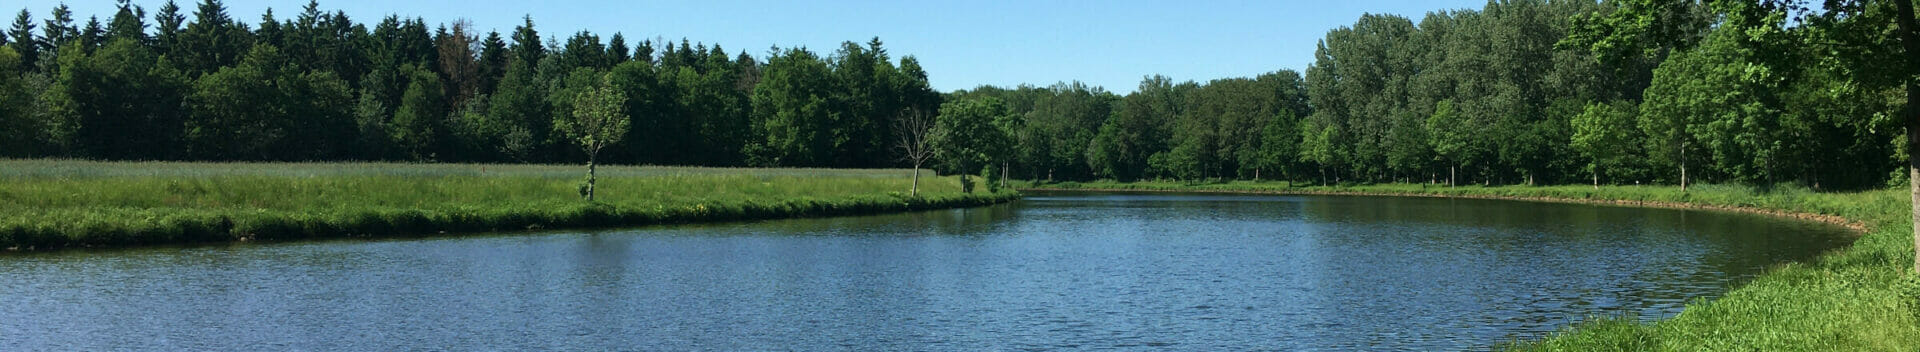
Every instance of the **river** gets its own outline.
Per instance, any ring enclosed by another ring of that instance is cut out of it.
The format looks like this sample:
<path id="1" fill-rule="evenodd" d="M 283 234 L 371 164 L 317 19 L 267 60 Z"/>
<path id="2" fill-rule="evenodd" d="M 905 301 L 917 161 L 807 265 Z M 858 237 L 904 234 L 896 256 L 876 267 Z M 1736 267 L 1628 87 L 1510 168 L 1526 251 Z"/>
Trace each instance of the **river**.
<path id="1" fill-rule="evenodd" d="M 1672 317 L 1690 300 L 1711 299 L 1778 263 L 1805 260 L 1850 242 L 1845 228 L 1737 213 L 1508 201 L 1432 198 L 1081 193 L 1038 193 L 1016 203 L 990 207 L 875 216 L 406 239 L 268 243 L 0 254 L 0 350 L 1046 350 L 1059 349 L 1300 350 L 1477 350 L 1508 341 L 1537 337 L 1591 316 Z"/>

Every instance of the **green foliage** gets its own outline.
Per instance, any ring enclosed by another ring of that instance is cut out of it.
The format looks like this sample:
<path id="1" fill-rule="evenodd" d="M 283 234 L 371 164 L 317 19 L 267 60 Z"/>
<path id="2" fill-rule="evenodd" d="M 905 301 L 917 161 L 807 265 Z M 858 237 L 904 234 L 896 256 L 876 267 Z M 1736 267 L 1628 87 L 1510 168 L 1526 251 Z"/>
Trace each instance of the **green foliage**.
<path id="1" fill-rule="evenodd" d="M 989 193 L 999 193 L 1001 188 L 1001 184 L 1003 180 L 1000 173 L 1000 169 L 993 163 L 985 164 L 980 172 L 981 178 L 986 186 Z"/>
<path id="2" fill-rule="evenodd" d="M 1144 79 L 1134 93 L 1127 95 L 1120 103 L 1120 108 L 1101 126 L 1093 144 L 1088 151 L 1088 163 L 1096 175 L 1121 180 L 1133 180 L 1148 176 L 1148 171 L 1160 168 L 1150 167 L 1151 156 L 1169 149 L 1168 142 L 1172 139 L 1171 123 L 1182 114 L 1190 92 L 1195 88 L 1191 83 L 1176 85 L 1166 76 L 1151 76 Z M 1032 138 L 1044 138 L 1024 133 L 1017 136 L 1023 150 Z"/>
<path id="3" fill-rule="evenodd" d="M 543 99 L 546 95 L 545 86 L 535 81 L 532 64 L 524 61 L 514 61 L 508 65 L 501 81 L 493 94 L 489 96 L 485 118 L 477 124 L 482 132 L 478 138 L 482 141 L 494 141 L 498 152 L 506 159 L 518 161 L 528 160 L 548 138 L 552 126 L 549 107 Z"/>
<path id="4" fill-rule="evenodd" d="M 1440 160 L 1452 167 L 1463 165 L 1474 165 L 1478 158 L 1486 154 L 1484 140 L 1474 137 L 1472 121 L 1457 110 L 1451 100 L 1442 100 L 1434 107 L 1432 115 L 1426 120 L 1425 127 L 1427 131 L 1428 143 Z"/>
<path id="5" fill-rule="evenodd" d="M 189 155 L 194 158 L 216 160 L 269 160 L 276 159 L 309 160 L 344 156 L 346 145 L 340 141 L 351 140 L 354 131 L 351 125 L 353 100 L 345 82 L 328 72 L 300 73 L 273 46 L 262 45 L 254 47 L 241 63 L 201 77 L 195 82 L 193 92 L 187 99 L 192 111 L 186 122 L 185 136 Z"/>
<path id="6" fill-rule="evenodd" d="M 1820 10 L 1789 12 L 1795 2 L 1759 1 L 1672 2 L 1629 0 L 1602 3 L 1526 0 L 1489 3 L 1480 9 L 1430 12 L 1418 19 L 1373 14 L 1325 33 L 1305 74 L 1289 71 L 1195 83 L 1150 76 L 1125 97 L 1077 82 L 934 93 L 917 59 L 893 57 L 878 39 L 843 43 L 827 55 L 798 48 L 776 50 L 763 63 L 744 53 L 732 56 L 716 44 L 638 42 L 581 31 L 559 38 L 543 38 L 530 17 L 508 34 L 475 35 L 462 20 L 431 28 L 424 19 L 390 16 L 363 24 L 310 3 L 289 21 L 266 14 L 256 27 L 233 20 L 219 1 L 201 1 L 190 16 L 168 3 L 147 23 L 140 8 L 123 3 L 107 20 L 82 22 L 64 5 L 40 22 L 24 11 L 3 34 L 20 59 L 7 83 L 32 95 L 8 113 L 7 155 L 129 159 L 263 160 L 578 161 L 553 123 L 573 111 L 573 98 L 610 75 L 628 98 L 629 143 L 604 155 L 614 163 L 868 167 L 899 166 L 898 152 L 888 144 L 899 110 L 933 110 L 945 100 L 992 97 L 1008 110 L 991 122 L 1011 141 L 996 165 L 1016 177 L 1031 179 L 1264 178 L 1268 173 L 1372 183 L 1448 172 L 1475 183 L 1588 183 L 1600 165 L 1618 183 L 1676 182 L 1684 165 L 1707 182 L 1796 183 L 1843 189 L 1880 185 L 1904 154 L 1898 143 L 1905 73 L 1889 23 L 1897 7 L 1887 2 L 1840 1 Z M 1575 125 L 1592 102 L 1639 105 L 1631 131 L 1615 136 Z M 1633 164 L 1597 165 L 1592 141 L 1574 141 L 1576 136 L 1628 141 L 1638 147 L 1604 153 Z M 260 58 L 261 48 L 277 49 L 279 59 Z"/>
<path id="7" fill-rule="evenodd" d="M 808 50 L 797 48 L 769 57 L 762 79 L 752 95 L 754 130 L 762 138 L 749 146 L 749 159 L 751 164 L 764 166 L 785 165 L 817 165 L 830 159 L 827 154 L 849 142 L 843 137 L 837 138 L 831 128 L 841 113 L 830 110 L 829 99 L 831 92 L 827 86 L 831 71 L 824 61 Z"/>
<path id="8" fill-rule="evenodd" d="M 1619 0 L 1610 2 L 1612 10 L 1587 12 L 1572 16 L 1567 35 L 1555 45 L 1561 49 L 1587 52 L 1607 72 L 1613 86 L 1628 99 L 1637 99 L 1650 81 L 1653 68 L 1665 61 L 1673 53 L 1690 49 L 1697 45 L 1713 21 L 1714 14 L 1705 5 L 1706 1 Z"/>
<path id="9" fill-rule="evenodd" d="M 1203 173 L 1206 169 L 1206 154 L 1202 149 L 1202 145 L 1189 143 L 1175 146 L 1171 151 L 1156 154 L 1157 161 L 1153 164 L 1160 174 L 1166 175 L 1175 179 L 1196 182 L 1206 177 Z"/>
<path id="10" fill-rule="evenodd" d="M 414 158 L 420 160 L 435 160 L 446 137 L 444 106 L 446 102 L 444 95 L 444 87 L 439 77 L 432 72 L 413 65 L 402 66 L 402 72 L 408 83 L 387 130 L 391 139 Z"/>
<path id="11" fill-rule="evenodd" d="M 1091 87 L 1079 82 L 1056 84 L 1036 91 L 1030 110 L 1023 112 L 1010 110 L 999 119 L 1009 121 L 998 125 L 1010 135 L 1017 135 L 1020 148 L 1008 151 L 1007 157 L 1011 157 L 1032 170 L 1041 177 L 1085 178 L 1091 176 L 1092 172 L 1084 160 L 1101 126 L 1111 115 L 1118 97 L 1097 87 Z M 1018 123 L 1010 123 L 1017 119 Z"/>
<path id="12" fill-rule="evenodd" d="M 1255 154 L 1255 158 L 1248 165 L 1258 170 L 1265 170 L 1281 173 L 1284 180 L 1287 175 L 1298 171 L 1293 168 L 1301 151 L 1299 127 L 1300 120 L 1293 111 L 1283 110 L 1278 113 L 1262 129 L 1259 136 L 1260 146 Z"/>
<path id="13" fill-rule="evenodd" d="M 631 123 L 625 112 L 627 98 L 623 90 L 604 79 L 601 84 L 576 94 L 572 104 L 572 112 L 554 120 L 554 129 L 561 132 L 575 144 L 584 150 L 591 160 L 606 146 L 618 143 L 626 136 Z"/>
<path id="14" fill-rule="evenodd" d="M 36 26 L 33 22 L 31 12 L 23 8 L 17 15 L 12 25 L 6 34 L 8 38 L 6 45 L 19 56 L 19 61 L 13 71 L 26 72 L 37 68 L 40 56 L 40 49 L 45 45 L 32 35 Z"/>
<path id="15" fill-rule="evenodd" d="M 996 98 L 978 98 L 950 101 L 942 105 L 929 139 L 931 145 L 938 155 L 937 160 L 944 165 L 944 169 L 954 173 L 968 174 L 981 169 L 984 165 L 1005 159 L 1008 154 L 1007 150 L 1010 146 L 1010 139 L 993 122 L 1008 114 L 1005 105 Z"/>
<path id="16" fill-rule="evenodd" d="M 1339 168 L 1341 160 L 1336 158 L 1337 148 L 1342 142 L 1339 135 L 1338 127 L 1326 122 L 1323 115 L 1316 114 L 1314 118 L 1304 120 L 1300 129 L 1300 144 L 1299 161 L 1319 165 L 1320 174 L 1324 180 L 1328 168 Z"/>
<path id="17" fill-rule="evenodd" d="M 292 99 L 278 89 L 283 83 L 284 60 L 272 46 L 256 46 L 239 65 L 220 69 L 196 80 L 193 94 L 188 99 L 193 112 L 186 122 L 186 135 L 189 153 L 195 157 L 218 160 L 258 160 L 290 148 L 282 144 L 293 131 L 287 113 L 293 111 L 287 104 Z"/>
<path id="18" fill-rule="evenodd" d="M 235 66 L 247 52 L 253 41 L 252 35 L 243 24 L 235 22 L 226 12 L 224 4 L 217 0 L 202 0 L 194 11 L 192 20 L 180 34 L 171 51 L 165 53 L 179 61 L 182 69 L 190 78 L 214 72 L 223 67 Z"/>
<path id="19" fill-rule="evenodd" d="M 35 117 L 36 100 L 22 76 L 10 74 L 17 71 L 22 63 L 21 55 L 10 47 L 0 46 L 0 156 L 9 157 L 24 157 L 33 155 L 36 148 L 43 143 L 39 134 L 46 130 Z"/>
<path id="20" fill-rule="evenodd" d="M 97 158 L 120 159 L 163 158 L 177 157 L 186 113 L 182 101 L 189 90 L 189 81 L 166 60 L 157 57 L 145 47 L 129 39 L 119 39 L 90 54 L 79 45 L 69 45 L 62 48 L 58 73 L 51 88 L 42 97 L 48 105 L 52 134 L 69 138 L 77 154 Z"/>
<path id="21" fill-rule="evenodd" d="M 1186 107 L 1173 123 L 1172 144 L 1181 166 L 1198 168 L 1194 170 L 1167 170 L 1175 174 L 1203 177 L 1253 177 L 1262 166 L 1262 143 L 1267 140 L 1262 134 L 1275 115 L 1298 116 L 1307 111 L 1301 77 L 1291 70 L 1262 75 L 1254 79 L 1226 79 L 1213 81 L 1190 92 Z M 1292 140 L 1276 140 L 1277 143 L 1294 144 Z"/>
<path id="22" fill-rule="evenodd" d="M 1610 180 L 1617 175 L 1632 175 L 1620 170 L 1634 163 L 1632 156 L 1639 155 L 1642 142 L 1634 132 L 1635 108 L 1630 102 L 1619 101 L 1609 104 L 1595 103 L 1587 105 L 1583 111 L 1572 119 L 1573 132 L 1570 146 L 1587 159 L 1586 170 L 1593 175 L 1596 184 L 1604 177 Z"/>

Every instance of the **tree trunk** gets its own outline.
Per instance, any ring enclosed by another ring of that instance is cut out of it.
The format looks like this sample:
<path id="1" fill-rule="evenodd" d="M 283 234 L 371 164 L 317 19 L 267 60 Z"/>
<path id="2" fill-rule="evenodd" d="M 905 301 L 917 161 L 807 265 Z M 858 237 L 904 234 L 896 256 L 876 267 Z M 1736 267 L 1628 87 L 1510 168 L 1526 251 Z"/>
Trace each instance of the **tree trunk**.
<path id="1" fill-rule="evenodd" d="M 592 202 L 594 198 L 596 179 L 596 153 L 590 153 L 588 165 L 589 171 L 589 176 L 587 181 L 586 198 L 587 201 Z"/>
<path id="2" fill-rule="evenodd" d="M 1682 143 L 1679 151 L 1680 159 L 1679 163 L 1680 165 L 1680 187 L 1683 193 L 1687 192 L 1688 186 L 1688 182 L 1685 153 L 1686 149 L 1685 143 Z"/>
<path id="3" fill-rule="evenodd" d="M 1910 191 L 1913 216 L 1914 239 L 1916 256 L 1914 269 L 1916 274 L 1920 274 L 1920 155 L 1915 155 L 1920 149 L 1920 83 L 1910 78 L 1906 82 L 1907 99 L 1905 111 L 1907 142 Z M 1899 0 L 1893 1 L 1896 5 L 1898 16 L 1895 20 L 1905 53 L 1908 75 L 1920 74 L 1920 25 L 1916 25 L 1915 11 L 1911 1 Z"/>
<path id="4" fill-rule="evenodd" d="M 1598 190 L 1599 186 L 1598 182 L 1599 178 L 1598 176 L 1600 171 L 1597 167 L 1593 172 L 1593 189 Z"/>
<path id="5" fill-rule="evenodd" d="M 919 164 L 915 164 L 914 167 L 912 176 L 912 184 L 910 194 L 910 196 L 917 197 L 917 193 L 918 185 L 920 178 L 920 173 Z"/>
<path id="6" fill-rule="evenodd" d="M 968 178 L 968 174 L 963 172 L 964 173 L 960 173 L 960 181 L 962 184 L 964 193 L 972 193 L 972 187 Z"/>

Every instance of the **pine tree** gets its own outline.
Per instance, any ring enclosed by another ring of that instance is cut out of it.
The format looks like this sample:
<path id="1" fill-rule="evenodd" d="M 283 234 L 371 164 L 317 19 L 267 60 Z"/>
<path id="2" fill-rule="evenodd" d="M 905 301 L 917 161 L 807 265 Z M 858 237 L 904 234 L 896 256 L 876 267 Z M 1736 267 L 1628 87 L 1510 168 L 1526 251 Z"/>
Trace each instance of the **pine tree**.
<path id="1" fill-rule="evenodd" d="M 33 31 L 36 26 L 32 21 L 31 14 L 28 10 L 22 9 L 18 14 L 12 26 L 7 32 L 9 39 L 7 45 L 15 51 L 20 57 L 20 62 L 17 69 L 22 72 L 31 71 L 38 65 L 41 49 L 47 45 L 35 37 Z"/>
<path id="2" fill-rule="evenodd" d="M 108 36 L 114 38 L 122 38 L 131 39 L 144 44 L 148 41 L 146 33 L 145 10 L 137 5 L 132 5 L 129 0 L 119 0 L 117 13 L 112 17 L 108 26 Z"/>
<path id="3" fill-rule="evenodd" d="M 185 16 L 179 13 L 180 8 L 175 2 L 170 0 L 161 7 L 154 15 L 155 25 L 155 34 L 153 40 L 153 45 L 157 53 L 167 56 L 177 57 L 174 52 L 185 22 Z"/>
<path id="4" fill-rule="evenodd" d="M 507 69 L 510 56 L 507 45 L 503 39 L 497 31 L 491 31 L 483 41 L 478 64 L 479 78 L 479 93 L 483 95 L 492 94 Z"/>
<path id="5" fill-rule="evenodd" d="M 611 38 L 607 48 L 607 56 L 609 59 L 608 67 L 621 64 L 632 59 L 630 49 L 621 33 L 616 32 Z"/>

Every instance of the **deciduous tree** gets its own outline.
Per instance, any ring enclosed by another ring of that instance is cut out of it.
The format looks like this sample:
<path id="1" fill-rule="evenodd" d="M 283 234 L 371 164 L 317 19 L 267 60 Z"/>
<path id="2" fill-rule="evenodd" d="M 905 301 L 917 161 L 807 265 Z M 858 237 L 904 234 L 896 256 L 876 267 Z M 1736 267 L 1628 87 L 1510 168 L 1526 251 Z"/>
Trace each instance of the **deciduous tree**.
<path id="1" fill-rule="evenodd" d="M 554 129 L 567 137 L 587 155 L 588 176 L 582 192 L 586 200 L 590 201 L 594 199 L 597 178 L 596 167 L 599 153 L 607 146 L 620 142 L 630 127 L 630 120 L 625 112 L 626 98 L 624 94 L 619 88 L 612 85 L 603 75 L 599 85 L 575 95 L 570 113 L 554 120 Z"/>

